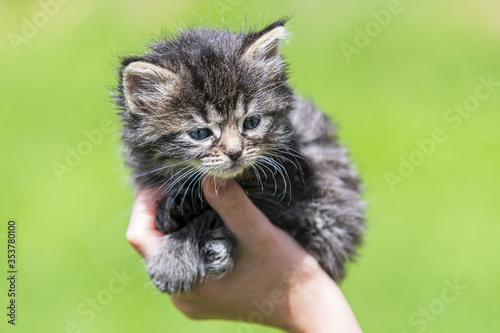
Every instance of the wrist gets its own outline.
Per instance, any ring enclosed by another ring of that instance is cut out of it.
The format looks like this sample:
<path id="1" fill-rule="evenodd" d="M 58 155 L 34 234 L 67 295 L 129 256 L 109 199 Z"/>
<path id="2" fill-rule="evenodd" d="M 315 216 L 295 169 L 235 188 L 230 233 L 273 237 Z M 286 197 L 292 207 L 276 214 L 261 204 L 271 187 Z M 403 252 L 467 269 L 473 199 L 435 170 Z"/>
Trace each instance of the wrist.
<path id="1" fill-rule="evenodd" d="M 320 268 L 318 263 L 317 268 L 311 272 L 299 283 L 292 286 L 289 294 L 287 315 L 281 328 L 291 333 L 327 333 L 344 332 L 355 333 L 362 332 L 348 303 L 340 289 L 332 279 Z"/>

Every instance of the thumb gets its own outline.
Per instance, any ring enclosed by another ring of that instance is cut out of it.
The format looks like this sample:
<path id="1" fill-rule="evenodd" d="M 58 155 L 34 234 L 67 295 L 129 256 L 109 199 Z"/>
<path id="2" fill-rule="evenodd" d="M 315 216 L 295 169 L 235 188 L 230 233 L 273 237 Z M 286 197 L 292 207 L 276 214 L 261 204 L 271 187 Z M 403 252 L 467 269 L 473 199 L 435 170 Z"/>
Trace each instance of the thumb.
<path id="1" fill-rule="evenodd" d="M 269 220 L 252 202 L 238 183 L 233 180 L 227 180 L 207 177 L 203 184 L 203 191 L 207 200 L 210 205 L 219 215 L 240 243 L 264 232 L 269 232 L 273 226 Z"/>

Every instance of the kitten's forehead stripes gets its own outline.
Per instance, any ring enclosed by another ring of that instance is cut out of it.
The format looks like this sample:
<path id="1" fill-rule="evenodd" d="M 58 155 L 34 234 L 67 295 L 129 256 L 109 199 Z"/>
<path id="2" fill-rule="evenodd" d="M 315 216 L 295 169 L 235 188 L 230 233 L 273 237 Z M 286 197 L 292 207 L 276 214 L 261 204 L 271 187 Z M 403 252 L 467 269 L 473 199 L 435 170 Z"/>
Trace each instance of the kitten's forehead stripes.
<path id="1" fill-rule="evenodd" d="M 248 110 L 247 109 L 243 101 L 243 98 L 240 97 L 236 105 L 235 112 L 235 117 L 236 119 L 240 119 L 244 117 L 247 113 Z"/>
<path id="2" fill-rule="evenodd" d="M 219 124 L 223 122 L 224 120 L 223 116 L 221 114 L 213 104 L 209 103 L 208 102 L 205 110 L 207 111 L 203 113 L 204 119 L 205 120 L 207 124 Z"/>
<path id="3" fill-rule="evenodd" d="M 220 125 L 237 121 L 239 122 L 243 117 L 249 113 L 249 111 L 244 102 L 243 97 L 239 97 L 236 105 L 231 112 L 224 112 L 220 111 L 217 107 L 212 104 L 208 103 L 205 110 L 202 114 L 203 118 L 208 125 L 216 124 Z"/>

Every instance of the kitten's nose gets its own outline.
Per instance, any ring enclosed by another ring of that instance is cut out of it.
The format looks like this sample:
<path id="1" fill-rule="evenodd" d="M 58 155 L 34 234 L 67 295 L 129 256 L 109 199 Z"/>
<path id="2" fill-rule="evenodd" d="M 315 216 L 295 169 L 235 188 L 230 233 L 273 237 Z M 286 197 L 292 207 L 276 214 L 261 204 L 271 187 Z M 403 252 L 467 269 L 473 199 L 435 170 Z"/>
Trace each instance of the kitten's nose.
<path id="1" fill-rule="evenodd" d="M 230 151 L 226 151 L 226 153 L 231 159 L 231 160 L 235 161 L 241 156 L 242 152 L 242 150 L 232 150 Z"/>
<path id="2" fill-rule="evenodd" d="M 237 127 L 233 125 L 234 126 L 228 126 L 224 129 L 219 142 L 219 146 L 222 151 L 233 161 L 235 161 L 241 156 L 244 149 L 243 144 L 242 138 L 238 131 Z"/>

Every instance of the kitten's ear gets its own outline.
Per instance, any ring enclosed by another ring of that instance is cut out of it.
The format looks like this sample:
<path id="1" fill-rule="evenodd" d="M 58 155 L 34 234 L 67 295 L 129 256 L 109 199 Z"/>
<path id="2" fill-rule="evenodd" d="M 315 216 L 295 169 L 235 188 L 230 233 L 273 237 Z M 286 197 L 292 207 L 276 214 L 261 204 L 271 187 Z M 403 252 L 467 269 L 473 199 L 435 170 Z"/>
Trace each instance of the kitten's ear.
<path id="1" fill-rule="evenodd" d="M 175 81 L 178 75 L 167 69 L 153 64 L 141 61 L 137 61 L 129 64 L 123 69 L 123 88 L 127 104 L 131 111 L 139 113 L 155 111 L 158 107 L 161 101 L 173 93 Z"/>
<path id="2" fill-rule="evenodd" d="M 283 25 L 286 21 L 279 21 L 273 24 L 272 24 L 259 33 L 257 34 L 257 38 L 251 42 L 251 44 L 247 46 L 242 58 L 246 60 L 254 59 L 267 60 L 274 57 L 278 57 L 280 54 L 281 41 L 285 39 L 288 35 L 287 31 Z"/>

